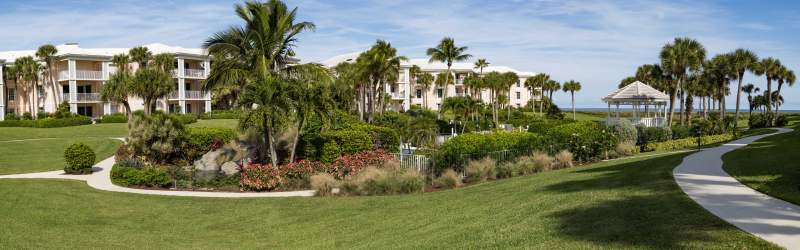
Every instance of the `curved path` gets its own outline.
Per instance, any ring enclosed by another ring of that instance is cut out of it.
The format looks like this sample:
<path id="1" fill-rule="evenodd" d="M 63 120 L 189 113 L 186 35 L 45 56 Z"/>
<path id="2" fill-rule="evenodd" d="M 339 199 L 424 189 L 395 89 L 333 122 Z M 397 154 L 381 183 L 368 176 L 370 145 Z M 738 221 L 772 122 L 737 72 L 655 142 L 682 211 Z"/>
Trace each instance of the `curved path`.
<path id="1" fill-rule="evenodd" d="M 730 176 L 722 169 L 723 163 L 721 158 L 723 154 L 741 147 L 767 136 L 788 132 L 793 130 L 780 128 L 778 132 L 770 134 L 747 137 L 717 147 L 705 149 L 684 158 L 682 163 L 673 171 L 673 175 L 680 188 L 692 199 L 707 210 L 729 223 L 743 230 L 788 249 L 800 249 L 800 206 L 795 205 L 769 196 L 752 189 L 740 183 Z"/>
<path id="2" fill-rule="evenodd" d="M 154 195 L 177 196 L 202 197 L 236 198 L 259 197 L 285 197 L 314 196 L 315 191 L 309 190 L 281 192 L 218 192 L 184 191 L 152 190 L 128 188 L 115 185 L 111 182 L 110 175 L 111 169 L 115 162 L 114 157 L 112 156 L 96 164 L 93 168 L 93 173 L 89 175 L 66 175 L 63 170 L 55 171 L 22 174 L 4 175 L 0 175 L 0 179 L 66 179 L 86 181 L 88 185 L 96 189 L 115 192 L 133 193 Z"/>

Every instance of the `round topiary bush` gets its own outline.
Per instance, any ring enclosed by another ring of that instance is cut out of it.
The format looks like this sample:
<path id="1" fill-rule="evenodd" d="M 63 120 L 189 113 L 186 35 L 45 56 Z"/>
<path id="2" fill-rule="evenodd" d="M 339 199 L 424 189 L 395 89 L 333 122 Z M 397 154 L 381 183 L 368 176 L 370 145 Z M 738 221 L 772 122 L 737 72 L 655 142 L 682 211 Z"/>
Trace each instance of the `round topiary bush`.
<path id="1" fill-rule="evenodd" d="M 65 151 L 64 156 L 65 160 L 67 164 L 64 169 L 67 174 L 87 174 L 91 173 L 91 168 L 94 163 L 96 158 L 95 154 L 91 148 L 87 145 L 82 143 L 78 143 L 70 145 Z"/>

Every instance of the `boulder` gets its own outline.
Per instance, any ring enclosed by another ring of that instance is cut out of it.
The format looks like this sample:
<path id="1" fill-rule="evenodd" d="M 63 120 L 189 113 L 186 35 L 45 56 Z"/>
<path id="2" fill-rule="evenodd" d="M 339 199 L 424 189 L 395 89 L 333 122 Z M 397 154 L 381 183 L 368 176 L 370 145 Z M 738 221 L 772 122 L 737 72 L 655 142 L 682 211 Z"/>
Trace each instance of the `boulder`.
<path id="1" fill-rule="evenodd" d="M 207 153 L 203 155 L 200 159 L 195 161 L 194 164 L 195 176 L 194 174 L 195 179 L 209 180 L 214 178 L 221 170 L 220 159 L 222 159 L 223 154 L 223 150 L 216 150 Z"/>
<path id="2" fill-rule="evenodd" d="M 221 170 L 224 174 L 228 176 L 236 174 L 238 174 L 240 170 L 239 169 L 239 165 L 232 161 L 227 161 L 229 162 L 225 162 L 221 167 Z"/>

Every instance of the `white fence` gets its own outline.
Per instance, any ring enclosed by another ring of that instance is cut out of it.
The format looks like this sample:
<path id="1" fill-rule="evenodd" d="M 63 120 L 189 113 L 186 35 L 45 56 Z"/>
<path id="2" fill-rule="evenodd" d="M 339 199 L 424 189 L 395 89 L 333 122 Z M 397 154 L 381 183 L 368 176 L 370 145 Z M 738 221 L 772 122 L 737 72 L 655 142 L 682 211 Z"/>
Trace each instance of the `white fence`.
<path id="1" fill-rule="evenodd" d="M 414 169 L 423 174 L 427 174 L 432 166 L 432 162 L 430 157 L 423 155 L 403 154 L 397 153 L 393 153 L 394 158 L 400 162 L 401 169 L 402 168 Z"/>

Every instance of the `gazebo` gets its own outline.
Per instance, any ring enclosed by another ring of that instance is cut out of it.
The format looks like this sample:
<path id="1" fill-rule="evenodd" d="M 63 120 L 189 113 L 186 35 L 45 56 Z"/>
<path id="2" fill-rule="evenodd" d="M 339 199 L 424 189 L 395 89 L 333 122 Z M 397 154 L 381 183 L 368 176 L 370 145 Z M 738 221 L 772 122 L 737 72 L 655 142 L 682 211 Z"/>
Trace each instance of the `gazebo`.
<path id="1" fill-rule="evenodd" d="M 609 126 L 618 123 L 620 119 L 620 105 L 631 105 L 632 113 L 630 120 L 632 124 L 648 127 L 667 126 L 667 106 L 669 99 L 668 95 L 650 86 L 639 81 L 636 81 L 626 86 L 611 93 L 601 99 L 608 104 L 608 112 L 606 122 Z M 615 108 L 615 114 L 612 118 L 612 107 Z"/>

